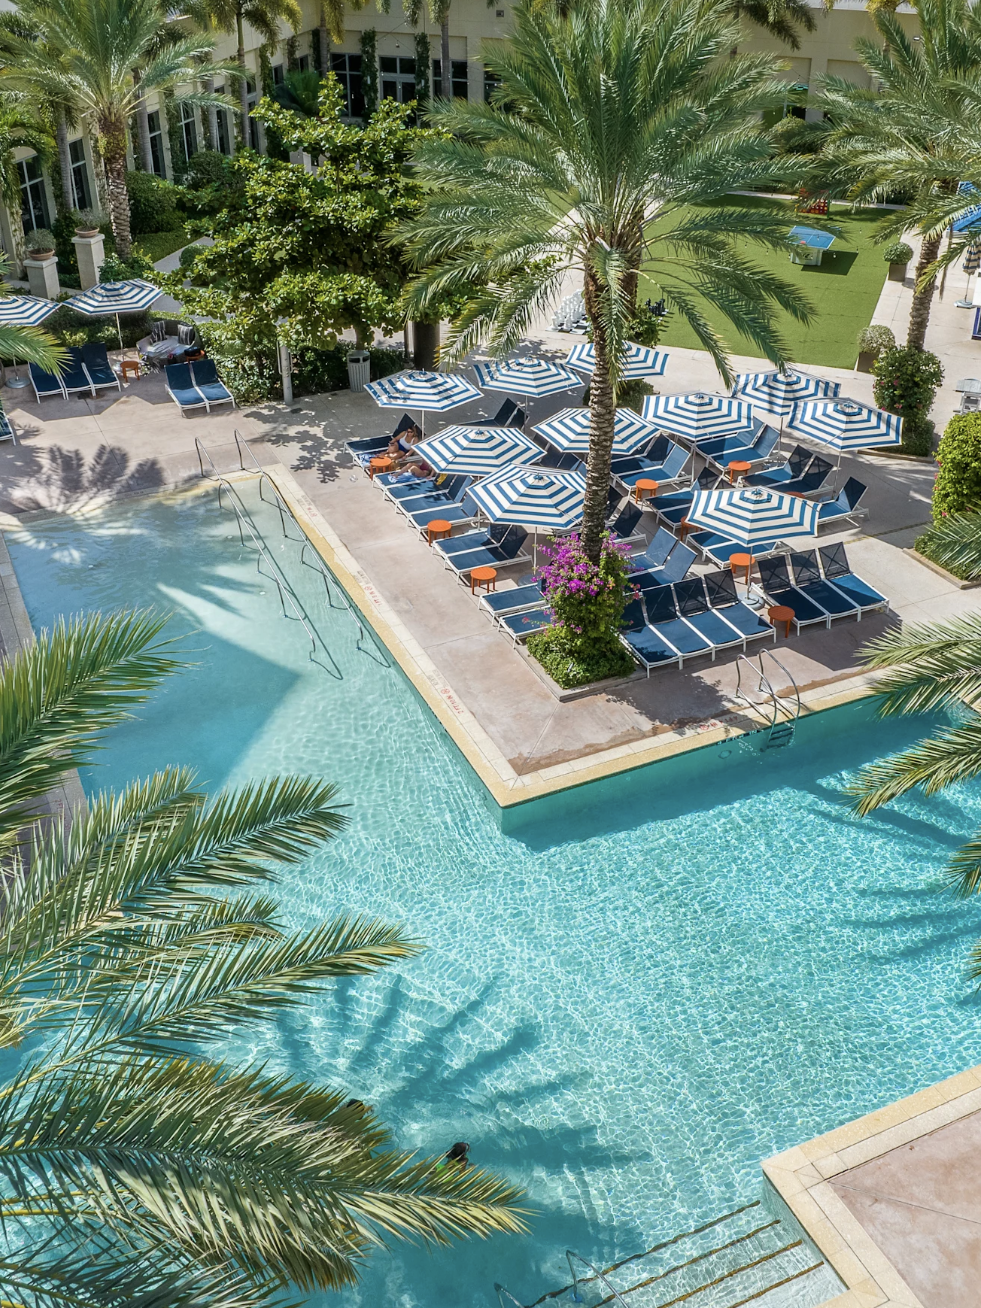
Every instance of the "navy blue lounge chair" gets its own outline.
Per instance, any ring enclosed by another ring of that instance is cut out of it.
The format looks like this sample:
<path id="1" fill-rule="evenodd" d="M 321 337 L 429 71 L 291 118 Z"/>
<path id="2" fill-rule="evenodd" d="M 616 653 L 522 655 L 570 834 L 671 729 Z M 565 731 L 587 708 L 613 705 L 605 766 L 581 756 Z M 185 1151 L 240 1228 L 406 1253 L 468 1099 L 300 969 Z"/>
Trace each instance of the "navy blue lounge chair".
<path id="1" fill-rule="evenodd" d="M 820 547 L 818 551 L 825 579 L 858 606 L 859 618 L 863 612 L 887 607 L 889 600 L 853 572 L 848 561 L 844 545 L 839 543 L 830 546 Z"/>
<path id="2" fill-rule="evenodd" d="M 416 425 L 414 420 L 407 412 L 401 419 L 391 435 L 357 439 L 345 442 L 345 448 L 357 458 L 364 455 L 373 456 L 379 454 L 386 449 L 389 443 L 411 427 Z"/>
<path id="3" fill-rule="evenodd" d="M 209 412 L 212 405 L 228 403 L 235 407 L 234 396 L 220 379 L 214 361 L 208 357 L 191 363 L 192 380 L 205 399 Z"/>
<path id="4" fill-rule="evenodd" d="M 659 485 L 672 483 L 679 479 L 691 456 L 689 452 L 666 436 L 662 435 L 657 437 L 644 455 L 618 458 L 613 459 L 611 465 L 611 475 L 626 490 L 631 490 L 639 479 L 655 480 Z"/>
<path id="5" fill-rule="evenodd" d="M 850 616 L 860 617 L 860 610 L 845 594 L 826 581 L 822 574 L 815 550 L 791 553 L 788 560 L 797 588 L 819 607 L 825 610 L 831 618 Z"/>
<path id="6" fill-rule="evenodd" d="M 68 360 L 62 365 L 61 378 L 62 385 L 66 393 L 70 395 L 87 392 L 94 397 L 96 392 L 91 379 L 86 370 L 81 350 L 77 347 L 69 347 L 68 352 Z"/>
<path id="7" fill-rule="evenodd" d="M 670 531 L 663 527 L 659 527 L 644 552 L 634 556 L 629 561 L 630 568 L 640 570 L 662 567 L 673 550 L 678 544 L 678 538 Z"/>
<path id="8" fill-rule="evenodd" d="M 792 581 L 786 557 L 781 555 L 758 561 L 762 589 L 771 605 L 789 607 L 794 613 L 793 624 L 798 633 L 803 626 L 821 622 L 830 627 L 830 615 L 801 591 Z"/>
<path id="9" fill-rule="evenodd" d="M 67 394 L 58 375 L 45 371 L 33 362 L 28 365 L 31 383 L 38 403 L 43 397 L 56 396 L 62 398 L 67 398 Z"/>
<path id="10" fill-rule="evenodd" d="M 460 425 L 487 426 L 523 427 L 527 419 L 527 413 L 509 398 L 503 401 L 495 415 L 489 419 L 481 419 Z"/>
<path id="11" fill-rule="evenodd" d="M 631 584 L 638 585 L 644 590 L 683 581 L 696 557 L 696 552 L 683 543 L 677 543 L 661 567 L 649 568 L 638 574 L 631 574 L 629 580 Z"/>
<path id="12" fill-rule="evenodd" d="M 643 515 L 641 507 L 628 500 L 616 515 L 610 523 L 608 529 L 612 537 L 617 543 L 634 546 L 645 541 L 644 534 L 637 529 Z"/>
<path id="13" fill-rule="evenodd" d="M 183 414 L 188 410 L 204 407 L 207 409 L 207 401 L 194 384 L 188 364 L 170 364 L 165 366 L 166 388 Z"/>
<path id="14" fill-rule="evenodd" d="M 653 508 L 660 518 L 673 525 L 678 525 L 685 518 L 693 500 L 695 490 L 715 489 L 721 479 L 717 470 L 707 466 L 699 473 L 691 487 L 684 490 L 672 492 L 664 496 L 659 495 L 646 501 L 646 507 Z"/>
<path id="15" fill-rule="evenodd" d="M 674 585 L 674 594 L 678 615 L 686 621 L 713 647 L 712 654 L 714 660 L 716 650 L 738 645 L 745 649 L 745 639 L 740 631 L 726 621 L 725 617 L 711 609 L 706 596 L 704 584 L 700 576 Z"/>
<path id="16" fill-rule="evenodd" d="M 120 380 L 111 366 L 109 360 L 106 346 L 98 342 L 88 342 L 81 347 L 82 362 L 95 390 L 111 387 L 121 391 L 121 385 Z"/>
<path id="17" fill-rule="evenodd" d="M 695 543 L 702 554 L 708 560 L 721 566 L 728 566 L 732 554 L 747 552 L 746 547 L 721 534 L 708 532 L 702 532 L 695 535 L 690 535 L 686 538 Z M 760 543 L 754 546 L 751 552 L 753 558 L 765 557 L 777 549 L 779 542 L 774 540 Z"/>
<path id="18" fill-rule="evenodd" d="M 444 508 L 461 503 L 473 483 L 473 478 L 463 474 L 455 474 L 444 478 L 433 492 L 424 492 L 394 501 L 398 510 L 411 518 L 415 513 Z M 432 517 L 440 517 L 439 512 L 434 512 Z"/>
<path id="19" fill-rule="evenodd" d="M 737 435 L 720 438 L 699 445 L 699 451 L 712 463 L 721 469 L 725 469 L 730 461 L 761 463 L 771 455 L 779 441 L 779 433 L 775 428 L 761 423 L 758 431 L 751 442 L 746 442 Z"/>
<path id="20" fill-rule="evenodd" d="M 443 493 L 448 479 L 444 474 L 426 478 L 415 478 L 400 480 L 390 480 L 385 486 L 385 496 L 404 512 L 411 501 L 423 497 Z M 378 482 L 380 477 L 376 476 L 373 482 Z"/>
<path id="21" fill-rule="evenodd" d="M 503 590 L 485 593 L 480 597 L 479 606 L 494 618 L 542 607 L 544 597 L 540 584 L 535 581 Z"/>
<path id="22" fill-rule="evenodd" d="M 683 661 L 682 654 L 665 636 L 648 623 L 643 599 L 639 596 L 626 604 L 622 619 L 623 627 L 619 634 L 622 642 L 633 656 L 646 669 L 648 677 L 652 668 L 673 664 L 681 668 Z"/>
<path id="23" fill-rule="evenodd" d="M 461 580 L 468 576 L 473 567 L 488 566 L 497 568 L 513 566 L 530 561 L 530 557 L 524 548 L 527 538 L 527 532 L 522 527 L 512 526 L 498 542 L 447 557 L 447 567 L 454 571 Z"/>
<path id="24" fill-rule="evenodd" d="M 866 511 L 858 507 L 868 488 L 855 478 L 848 478 L 835 500 L 821 504 L 818 516 L 818 528 L 832 522 L 841 523 L 860 515 L 864 516 Z"/>
<path id="25" fill-rule="evenodd" d="M 14 431 L 7 416 L 3 410 L 2 405 L 0 405 L 0 440 L 10 439 L 16 445 L 17 443 Z"/>
<path id="26" fill-rule="evenodd" d="M 821 489 L 835 466 L 832 462 L 823 458 L 819 455 L 815 455 L 804 473 L 799 477 L 783 483 L 777 489 L 783 492 L 792 492 L 802 495 L 811 494 Z"/>
<path id="27" fill-rule="evenodd" d="M 416 501 L 410 501 L 405 515 L 423 536 L 430 522 L 440 519 L 451 524 L 470 524 L 477 518 L 480 512 L 479 506 L 468 493 L 464 492 L 455 500 L 418 507 Z M 424 500 L 435 500 L 436 496 L 425 496 Z"/>
<path id="28" fill-rule="evenodd" d="M 521 641 L 551 625 L 554 610 L 546 606 L 542 606 L 515 613 L 503 614 L 498 620 L 498 626 L 511 637 L 513 645 Z"/>
<path id="29" fill-rule="evenodd" d="M 720 570 L 703 576 L 703 581 L 709 606 L 740 632 L 746 641 L 753 639 L 769 637 L 776 642 L 777 633 L 775 627 L 767 620 L 765 611 L 757 611 L 739 599 L 731 570 Z"/>
<path id="30" fill-rule="evenodd" d="M 813 452 L 799 444 L 793 448 L 783 465 L 747 475 L 744 481 L 750 485 L 759 485 L 782 490 L 783 484 L 801 477 L 815 456 Z"/>
<path id="31" fill-rule="evenodd" d="M 433 551 L 448 557 L 477 549 L 483 549 L 500 543 L 513 528 L 505 524 L 493 524 L 486 529 L 478 529 L 433 542 Z"/>

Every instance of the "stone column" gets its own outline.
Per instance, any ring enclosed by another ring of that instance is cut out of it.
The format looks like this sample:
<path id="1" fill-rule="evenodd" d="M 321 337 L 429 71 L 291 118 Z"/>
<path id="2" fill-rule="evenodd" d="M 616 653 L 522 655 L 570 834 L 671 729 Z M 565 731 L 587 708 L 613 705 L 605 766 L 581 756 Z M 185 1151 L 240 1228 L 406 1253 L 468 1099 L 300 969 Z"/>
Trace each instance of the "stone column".
<path id="1" fill-rule="evenodd" d="M 53 300 L 57 299 L 61 291 L 57 270 L 57 257 L 53 256 L 44 260 L 25 258 L 24 265 L 28 278 L 30 292 L 35 297 Z"/>
<path id="2" fill-rule="evenodd" d="M 80 275 L 81 289 L 86 290 L 98 284 L 100 279 L 100 271 L 105 259 L 104 250 L 104 235 L 100 232 L 93 236 L 76 236 L 71 239 L 76 249 L 76 256 Z"/>

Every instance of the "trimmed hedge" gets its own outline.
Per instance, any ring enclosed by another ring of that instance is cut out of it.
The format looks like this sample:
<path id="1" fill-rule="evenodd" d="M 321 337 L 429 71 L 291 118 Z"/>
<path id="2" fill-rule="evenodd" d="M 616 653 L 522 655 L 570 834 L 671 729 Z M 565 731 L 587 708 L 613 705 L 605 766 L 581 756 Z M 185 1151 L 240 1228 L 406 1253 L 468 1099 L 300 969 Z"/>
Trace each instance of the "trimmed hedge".
<path id="1" fill-rule="evenodd" d="M 981 413 L 955 414 L 948 423 L 938 447 L 937 460 L 940 469 L 935 483 L 932 508 L 934 521 L 938 522 L 947 515 L 981 508 Z"/>

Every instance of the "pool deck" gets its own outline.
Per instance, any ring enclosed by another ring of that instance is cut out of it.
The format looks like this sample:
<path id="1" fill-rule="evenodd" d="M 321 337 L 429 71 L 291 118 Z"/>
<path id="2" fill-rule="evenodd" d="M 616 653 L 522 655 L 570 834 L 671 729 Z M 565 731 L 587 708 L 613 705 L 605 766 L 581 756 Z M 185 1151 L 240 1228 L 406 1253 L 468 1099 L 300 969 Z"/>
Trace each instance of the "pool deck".
<path id="1" fill-rule="evenodd" d="M 977 1308 L 981 1270 L 981 1067 L 975 1067 L 764 1161 L 763 1173 L 847 1287 L 845 1291 L 822 1308 Z"/>
<path id="2" fill-rule="evenodd" d="M 157 373 L 100 398 L 36 401 L 6 387 L 2 396 L 20 444 L 0 446 L 0 523 L 36 514 L 83 512 L 121 495 L 152 493 L 199 478 L 196 437 L 210 450 L 223 473 L 239 469 L 233 434 L 240 431 L 264 467 L 268 467 L 367 613 L 500 804 L 507 805 L 766 725 L 770 714 L 737 699 L 737 650 L 634 678 L 578 699 L 560 699 L 529 659 L 494 628 L 472 597 L 367 479 L 344 448 L 345 440 L 388 430 L 399 415 L 347 391 L 249 409 L 180 417 Z M 821 534 L 821 543 L 845 539 L 853 569 L 891 600 L 891 612 L 809 628 L 799 636 L 749 646 L 772 648 L 798 687 L 809 712 L 867 693 L 870 682 L 859 661 L 860 645 L 898 620 L 909 623 L 949 618 L 981 607 L 981 590 L 962 589 L 908 553 L 913 541 L 928 522 L 934 462 L 873 454 L 843 459 L 838 485 L 853 474 L 869 486 L 863 505 L 869 513 L 856 530 Z M 659 386 L 663 393 L 718 388 L 718 378 L 707 354 L 674 348 Z M 492 414 L 502 396 L 488 394 L 480 401 L 430 418 L 430 431 L 450 421 L 472 421 Z M 871 400 L 871 377 L 838 369 L 811 368 L 859 400 Z M 542 331 L 533 348 L 560 358 L 576 338 Z M 573 392 L 528 405 L 533 423 L 579 397 Z M 527 564 L 500 573 L 502 587 L 530 570 Z M 789 690 L 789 678 L 769 664 L 775 688 Z M 738 370 L 758 370 L 761 360 L 735 359 Z M 644 515 L 648 534 L 654 529 L 653 515 Z"/>

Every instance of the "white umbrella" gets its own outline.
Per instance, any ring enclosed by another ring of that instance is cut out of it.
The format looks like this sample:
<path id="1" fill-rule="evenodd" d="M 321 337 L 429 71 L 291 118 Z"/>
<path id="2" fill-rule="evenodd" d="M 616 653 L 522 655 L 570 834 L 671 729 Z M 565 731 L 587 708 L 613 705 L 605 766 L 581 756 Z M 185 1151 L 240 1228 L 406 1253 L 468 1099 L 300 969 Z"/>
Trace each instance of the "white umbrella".
<path id="1" fill-rule="evenodd" d="M 623 380 L 636 380 L 663 375 L 668 361 L 668 356 L 666 352 L 628 342 L 625 347 L 624 357 L 621 364 L 621 376 Z M 595 367 L 595 352 L 592 342 L 585 342 L 574 346 L 567 357 L 566 361 L 570 366 L 591 374 Z"/>
<path id="2" fill-rule="evenodd" d="M 902 435 L 902 418 L 896 415 L 844 398 L 835 400 L 821 400 L 807 401 L 794 406 L 788 424 L 797 434 L 829 446 L 839 452 L 869 447 L 883 447 L 901 444 Z"/>
<path id="3" fill-rule="evenodd" d="M 590 425 L 591 417 L 589 408 L 568 408 L 560 411 L 547 421 L 534 426 L 533 430 L 544 436 L 555 448 L 564 453 L 587 453 L 590 445 Z M 634 411 L 627 409 L 617 409 L 615 415 L 613 451 L 614 456 L 631 455 L 658 436 L 659 426 L 641 417 Z"/>
<path id="4" fill-rule="evenodd" d="M 799 372 L 778 370 L 738 375 L 731 390 L 731 396 L 750 402 L 754 409 L 779 418 L 781 434 L 784 418 L 789 416 L 795 404 L 806 400 L 839 396 L 840 384 Z"/>
<path id="5" fill-rule="evenodd" d="M 738 487 L 716 490 L 697 490 L 686 516 L 687 522 L 693 527 L 715 532 L 732 540 L 752 553 L 753 549 L 761 544 L 815 534 L 820 505 L 800 497 L 761 487 Z"/>
<path id="6" fill-rule="evenodd" d="M 425 370 L 403 370 L 366 386 L 365 390 L 378 405 L 385 408 L 397 408 L 418 409 L 423 415 L 423 432 L 425 412 L 443 412 L 480 397 L 480 391 L 467 380 L 457 375 Z"/>
<path id="7" fill-rule="evenodd" d="M 532 464 L 542 457 L 543 451 L 517 427 L 451 425 L 413 448 L 413 459 L 419 458 L 440 473 L 469 475 L 483 477 L 504 468 Z"/>
<path id="8" fill-rule="evenodd" d="M 13 327 L 38 326 L 60 307 L 57 302 L 31 296 L 10 295 L 0 297 L 0 325 Z M 15 389 L 26 387 L 29 383 L 28 377 L 16 375 L 7 380 L 6 384 Z"/>
<path id="9" fill-rule="evenodd" d="M 105 316 L 111 314 L 116 318 L 120 350 L 123 346 L 119 318 L 120 313 L 140 312 L 148 308 L 163 293 L 144 279 L 130 279 L 122 281 L 101 283 L 67 301 L 68 307 L 86 316 Z"/>
<path id="10" fill-rule="evenodd" d="M 525 356 L 506 361 L 473 364 L 479 385 L 487 390 L 516 394 L 526 398 L 541 398 L 584 386 L 582 379 L 564 365 L 540 358 Z"/>
<path id="11" fill-rule="evenodd" d="M 672 434 L 687 438 L 693 442 L 736 433 L 753 431 L 753 415 L 751 406 L 744 401 L 714 394 L 701 392 L 683 395 L 659 395 L 645 398 L 642 415 Z"/>
<path id="12" fill-rule="evenodd" d="M 535 532 L 535 558 L 537 562 L 537 535 L 539 531 L 568 531 L 580 521 L 583 513 L 586 485 L 585 475 L 579 472 L 532 468 L 516 469 L 505 468 L 471 487 L 469 494 L 490 521 L 522 526 Z"/>

